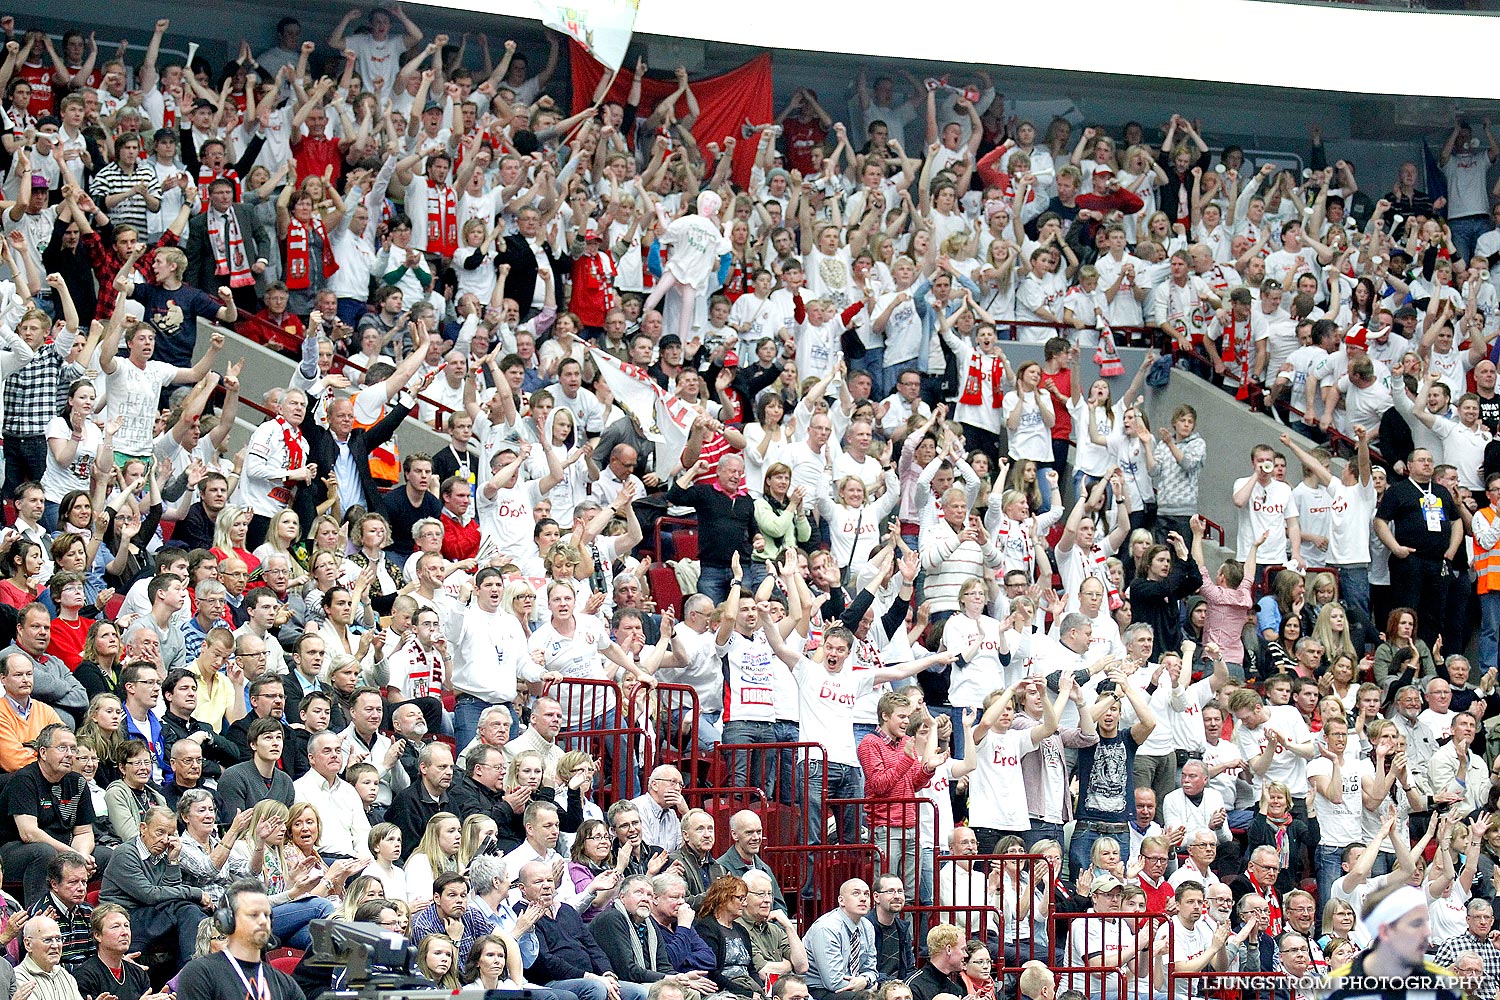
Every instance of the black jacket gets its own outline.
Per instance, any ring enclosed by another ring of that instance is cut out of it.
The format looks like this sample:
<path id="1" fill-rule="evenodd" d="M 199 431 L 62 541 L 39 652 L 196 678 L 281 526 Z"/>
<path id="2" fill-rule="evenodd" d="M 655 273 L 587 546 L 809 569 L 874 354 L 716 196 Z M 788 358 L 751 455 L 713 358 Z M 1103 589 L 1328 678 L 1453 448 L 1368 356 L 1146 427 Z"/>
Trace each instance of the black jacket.
<path id="1" fill-rule="evenodd" d="M 250 725 L 258 718 L 252 711 L 231 725 L 225 734 L 234 745 L 239 755 L 239 760 L 243 762 L 252 760 L 253 756 L 250 746 L 248 732 Z M 280 761 L 283 767 L 289 769 L 292 763 L 290 749 L 293 743 L 292 735 L 289 727 L 283 722 L 281 726 L 283 734 L 283 749 Z"/>
<path id="2" fill-rule="evenodd" d="M 583 922 L 577 910 L 567 905 L 560 905 L 555 915 L 544 916 L 534 925 L 540 948 L 539 956 L 527 971 L 529 980 L 543 985 L 559 980 L 580 978 L 589 973 L 602 975 L 613 970 L 608 958 Z"/>
<path id="3" fill-rule="evenodd" d="M 185 250 L 189 262 L 184 283 L 203 290 L 211 295 L 217 294 L 217 289 L 229 283 L 229 275 L 217 275 L 215 260 L 208 234 L 207 213 L 198 213 L 189 220 Z M 233 204 L 230 209 L 237 221 L 247 260 L 251 263 L 258 259 L 272 260 L 277 251 L 274 245 L 264 245 L 258 225 L 248 210 L 242 204 Z"/>
<path id="4" fill-rule="evenodd" d="M 661 980 L 674 971 L 660 935 L 652 933 L 648 939 L 655 945 L 654 954 L 649 957 L 649 964 L 644 965 L 637 961 L 634 954 L 635 928 L 629 918 L 618 905 L 609 905 L 591 923 L 589 928 L 598 946 L 605 954 L 618 978 L 628 982 L 647 984 Z"/>
<path id="5" fill-rule="evenodd" d="M 739 551 L 742 566 L 750 566 L 751 540 L 756 530 L 754 519 L 754 499 L 746 491 L 732 498 L 711 484 L 699 483 L 684 489 L 675 480 L 666 495 L 669 502 L 693 507 L 697 510 L 699 523 L 699 546 L 700 560 L 704 566 L 729 567 L 733 553 Z"/>
<path id="6" fill-rule="evenodd" d="M 396 794 L 386 812 L 385 820 L 393 823 L 401 830 L 403 838 L 402 862 L 406 860 L 419 843 L 428 823 L 438 812 L 451 811 L 449 796 L 445 791 L 440 801 L 432 802 L 426 796 L 425 787 L 421 781 L 417 781 Z"/>
<path id="7" fill-rule="evenodd" d="M 382 495 L 370 469 L 369 453 L 388 442 L 412 408 L 405 404 L 388 405 L 385 417 L 367 429 L 354 429 L 350 434 L 348 446 L 357 469 L 368 509 L 379 510 Z M 310 524 L 315 517 L 317 506 L 327 499 L 327 488 L 321 478 L 336 467 L 338 446 L 329 430 L 309 419 L 303 421 L 302 430 L 308 445 L 308 461 L 316 463 L 320 476 L 307 488 L 298 489 L 293 505 L 302 522 Z M 309 414 L 319 402 L 319 396 L 309 399 Z M 410 538 L 400 543 L 410 546 Z"/>
<path id="8" fill-rule="evenodd" d="M 490 817 L 496 824 L 499 850 L 507 853 L 525 841 L 525 833 L 520 817 L 504 799 L 504 791 L 492 791 L 465 773 L 456 776 L 449 791 L 450 810 L 462 817 L 478 814 Z"/>
<path id="9" fill-rule="evenodd" d="M 205 723 L 196 719 L 181 720 L 167 711 L 161 718 L 161 737 L 164 755 L 169 759 L 174 745 L 180 740 L 194 733 L 207 732 L 210 737 L 202 742 L 204 757 L 202 779 L 217 779 L 224 769 L 240 762 L 239 751 L 231 739 L 214 731 Z"/>
<path id="10" fill-rule="evenodd" d="M 505 237 L 503 248 L 495 264 L 508 264 L 510 268 L 504 290 L 505 296 L 516 300 L 520 305 L 523 318 L 531 314 L 531 305 L 535 296 L 538 271 L 536 257 L 525 238 L 517 233 Z M 544 251 L 556 288 L 556 301 L 560 304 L 565 302 L 563 264 L 568 259 L 555 257 L 549 244 L 544 243 Z"/>

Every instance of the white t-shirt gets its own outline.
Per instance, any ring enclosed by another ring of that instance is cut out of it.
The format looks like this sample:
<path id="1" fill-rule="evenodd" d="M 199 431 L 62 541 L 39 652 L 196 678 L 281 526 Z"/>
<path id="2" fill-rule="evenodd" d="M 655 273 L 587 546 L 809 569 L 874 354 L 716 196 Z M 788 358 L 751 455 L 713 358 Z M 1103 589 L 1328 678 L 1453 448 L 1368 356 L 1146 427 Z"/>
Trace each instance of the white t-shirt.
<path id="1" fill-rule="evenodd" d="M 1211 921 L 1200 917 L 1190 930 L 1179 916 L 1171 918 L 1171 928 L 1166 924 L 1161 925 L 1156 932 L 1154 945 L 1165 948 L 1169 938 L 1171 942 L 1171 960 L 1174 964 L 1192 960 L 1207 951 L 1212 943 L 1214 931 Z M 1173 995 L 1174 1000 L 1187 1000 L 1194 991 L 1190 979 L 1179 979 Z"/>
<path id="2" fill-rule="evenodd" d="M 803 657 L 792 671 L 797 684 L 801 722 L 801 740 L 822 744 L 827 761 L 857 767 L 859 763 L 853 733 L 853 717 L 855 702 L 873 690 L 873 670 L 850 669 L 848 665 L 836 672 Z"/>
<path id="3" fill-rule="evenodd" d="M 1001 732 L 990 730 L 978 746 L 978 765 L 971 776 L 970 825 L 1008 831 L 1030 830 L 1029 810 L 1021 770 L 1021 758 L 1037 750 L 1036 728 Z"/>
<path id="4" fill-rule="evenodd" d="M 1321 485 L 1311 486 L 1305 481 L 1293 488 L 1292 495 L 1304 541 L 1301 547 L 1300 559 L 1305 566 L 1321 566 L 1329 564 L 1329 548 L 1319 548 L 1307 541 L 1308 535 L 1317 535 L 1328 539 L 1333 529 L 1333 499 L 1328 489 Z"/>
<path id="5" fill-rule="evenodd" d="M 609 647 L 612 641 L 606 624 L 590 614 L 575 613 L 575 628 L 572 637 L 562 636 L 550 621 L 532 633 L 528 645 L 531 651 L 541 651 L 543 656 L 542 670 L 560 672 L 564 677 L 603 680 L 607 677 L 601 651 Z M 575 728 L 587 721 L 582 716 L 584 703 L 597 710 L 596 719 L 613 706 L 613 695 L 605 691 L 602 697 L 583 699 L 571 707 L 566 725 Z"/>
<path id="6" fill-rule="evenodd" d="M 1470 216 L 1486 216 L 1489 210 L 1489 187 L 1486 181 L 1490 161 L 1487 151 L 1482 149 L 1477 151 L 1455 151 L 1441 168 L 1447 183 L 1448 199 L 1447 218 L 1454 219 Z M 1442 938 L 1434 936 L 1435 941 Z"/>
<path id="7" fill-rule="evenodd" d="M 1049 462 L 1053 460 L 1050 429 L 1045 422 L 1035 394 L 1018 392 L 1007 393 L 1003 403 L 1003 413 L 1007 421 L 1017 409 L 1021 410 L 1019 425 L 1009 431 L 1009 454 L 1012 459 L 1027 459 L 1039 462 Z"/>
<path id="8" fill-rule="evenodd" d="M 735 631 L 731 631 L 727 643 L 715 646 L 717 654 L 727 658 L 727 678 L 723 721 L 758 721 L 771 722 L 777 720 L 773 671 L 780 670 L 780 664 L 773 664 L 774 655 L 764 635 L 759 632 L 751 639 Z"/>
<path id="9" fill-rule="evenodd" d="M 1244 726 L 1236 726 L 1235 741 L 1247 763 L 1258 756 L 1267 745 L 1268 730 L 1274 729 L 1291 742 L 1301 744 L 1311 741 L 1311 735 L 1304 720 L 1295 707 L 1289 705 L 1268 706 L 1269 720 L 1265 725 L 1254 729 Z M 1258 796 L 1264 782 L 1279 782 L 1285 784 L 1295 800 L 1304 796 L 1308 787 L 1306 777 L 1306 763 L 1289 748 L 1283 745 L 1274 754 L 1265 775 L 1256 775 L 1247 768 L 1247 773 Z"/>
<path id="10" fill-rule="evenodd" d="M 1279 480 L 1272 479 L 1265 484 L 1256 483 L 1245 506 L 1238 508 L 1238 519 L 1236 539 L 1236 557 L 1242 561 L 1248 559 L 1252 543 L 1268 530 L 1269 536 L 1257 552 L 1257 563 L 1263 566 L 1284 564 L 1288 559 L 1289 539 L 1286 522 L 1297 516 L 1291 488 Z M 1250 477 L 1235 480 L 1233 491 L 1237 493 Z"/>
<path id="11" fill-rule="evenodd" d="M 1362 798 L 1362 774 L 1358 766 L 1360 762 L 1356 742 L 1352 740 L 1340 766 L 1341 788 L 1341 801 L 1336 801 L 1326 798 L 1320 793 L 1316 794 L 1317 814 L 1322 844 L 1341 848 L 1364 843 L 1361 822 L 1364 809 Z M 1334 762 L 1320 756 L 1307 763 L 1305 772 L 1309 778 L 1331 776 Z"/>
<path id="12" fill-rule="evenodd" d="M 999 622 L 985 614 L 974 620 L 961 612 L 948 618 L 943 631 L 941 648 L 963 654 L 979 639 L 978 650 L 964 667 L 953 664 L 948 704 L 955 707 L 981 708 L 987 695 L 1006 686 L 1006 672 L 1002 666 L 998 646 L 1000 635 Z"/>
<path id="13" fill-rule="evenodd" d="M 1334 566 L 1357 565 L 1370 562 L 1370 526 L 1377 505 L 1374 487 L 1371 483 L 1348 486 L 1338 479 L 1328 485 L 1333 497 L 1332 507 L 1333 524 L 1328 553 L 1328 564 Z"/>
<path id="14" fill-rule="evenodd" d="M 399 34 L 394 30 L 383 40 L 376 40 L 368 32 L 347 36 L 344 40 L 345 49 L 355 53 L 357 70 L 367 88 L 380 95 L 383 100 L 389 100 L 400 69 L 400 59 L 404 46 L 404 34 Z"/>
<path id="15" fill-rule="evenodd" d="M 123 454 L 144 457 L 152 453 L 153 432 L 161 389 L 173 383 L 182 369 L 156 360 L 149 360 L 143 370 L 126 358 L 116 360 L 114 373 L 106 376 L 106 420 L 121 418 L 123 426 L 113 439 L 113 449 Z"/>
<path id="16" fill-rule="evenodd" d="M 57 463 L 49 446 L 46 457 L 46 466 L 41 482 L 46 500 L 57 503 L 70 491 L 77 490 L 87 491 L 90 487 L 90 479 L 102 442 L 102 432 L 92 419 L 84 419 L 80 442 L 73 460 L 66 467 Z M 70 441 L 73 433 L 70 423 L 63 417 L 53 417 L 46 426 L 46 437 L 49 442 L 53 440 Z"/>
<path id="17" fill-rule="evenodd" d="M 533 533 L 535 526 L 533 508 L 541 499 L 539 485 L 534 479 L 515 486 L 497 490 L 493 498 L 486 498 L 482 485 L 475 498 L 476 512 L 482 533 L 492 539 L 498 552 L 516 561 L 538 555 Z"/>

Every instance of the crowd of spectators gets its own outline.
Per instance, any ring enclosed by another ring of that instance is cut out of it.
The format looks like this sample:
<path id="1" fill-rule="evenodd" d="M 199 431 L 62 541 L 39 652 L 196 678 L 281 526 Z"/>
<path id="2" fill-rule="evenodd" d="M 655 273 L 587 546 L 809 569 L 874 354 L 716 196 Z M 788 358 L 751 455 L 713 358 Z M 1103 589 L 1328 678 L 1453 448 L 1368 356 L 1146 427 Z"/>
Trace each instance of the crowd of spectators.
<path id="1" fill-rule="evenodd" d="M 569 115 L 548 89 L 563 68 L 558 37 L 534 64 L 513 43 L 437 33 L 397 6 L 348 13 L 325 42 L 286 16 L 271 47 L 216 66 L 164 56 L 165 18 L 139 61 L 76 30 L 58 40 L 1 17 L 0 327 L 6 527 L 0 537 L 0 858 L 5 872 L 0 1000 L 302 999 L 343 984 L 305 957 L 315 919 L 364 920 L 406 936 L 434 986 L 534 987 L 545 1000 L 689 1000 L 727 994 L 797 1000 L 1202 993 L 1197 973 L 1465 975 L 1475 997 L 1500 993 L 1492 902 L 1500 843 L 1489 736 L 1500 709 L 1500 396 L 1496 392 L 1500 218 L 1487 177 L 1500 149 L 1488 122 L 1446 122 L 1438 157 L 1448 194 L 1429 198 L 1412 163 L 1383 180 L 1326 150 L 1317 126 L 1302 173 L 1209 144 L 1212 123 L 1174 114 L 1159 127 L 1013 118 L 990 78 L 858 77 L 851 121 L 834 121 L 810 89 L 736 135 L 703 136 L 688 72 L 658 105 L 641 105 L 644 59 L 624 68 L 630 96 Z M 1201 376 L 1287 422 L 1287 432 L 1217 464 L 1237 469 L 1227 558 L 1210 544 L 1198 497 L 1213 436 L 1189 404 L 1150 414 L 1142 390 L 1170 380 Z M 245 338 L 296 346 L 290 383 L 242 401 Z M 680 446 L 612 390 L 643 378 L 683 420 Z M 865 875 L 825 885 L 831 846 L 877 847 Z M 436 454 L 399 446 L 408 418 L 441 430 Z M 732 180 L 738 145 L 755 146 L 748 184 Z M 1117 352 L 1128 340 L 1152 348 L 1130 372 Z M 728 810 L 714 783 L 759 807 Z"/>

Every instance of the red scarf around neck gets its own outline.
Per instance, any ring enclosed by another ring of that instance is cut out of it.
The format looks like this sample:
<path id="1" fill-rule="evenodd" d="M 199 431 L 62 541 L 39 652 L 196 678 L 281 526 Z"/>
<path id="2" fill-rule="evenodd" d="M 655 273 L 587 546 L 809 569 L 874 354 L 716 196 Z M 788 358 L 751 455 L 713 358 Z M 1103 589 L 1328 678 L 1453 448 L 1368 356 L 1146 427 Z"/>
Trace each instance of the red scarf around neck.
<path id="1" fill-rule="evenodd" d="M 960 399 L 960 404 L 978 406 L 983 405 L 983 383 L 982 360 L 985 356 L 977 351 L 970 353 L 968 372 Z M 990 356 L 991 407 L 999 409 L 1003 403 L 1002 381 L 1004 374 L 1004 366 L 1000 355 Z"/>
<path id="2" fill-rule="evenodd" d="M 332 277 L 338 267 L 327 231 L 321 219 L 314 215 L 306 224 L 295 218 L 289 220 L 286 241 L 286 271 L 285 284 L 290 291 L 311 288 L 311 262 L 310 233 L 316 235 L 320 242 L 321 250 L 321 271 L 325 280 Z"/>

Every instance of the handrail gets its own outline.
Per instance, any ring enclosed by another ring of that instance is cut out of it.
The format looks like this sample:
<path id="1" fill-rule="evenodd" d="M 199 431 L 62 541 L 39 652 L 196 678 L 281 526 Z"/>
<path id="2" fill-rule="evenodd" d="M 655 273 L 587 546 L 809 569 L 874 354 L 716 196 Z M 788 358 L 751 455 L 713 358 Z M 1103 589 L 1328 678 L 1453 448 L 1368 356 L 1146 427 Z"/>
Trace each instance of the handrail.
<path id="1" fill-rule="evenodd" d="M 295 364 L 301 361 L 302 340 L 261 317 L 253 315 L 242 315 L 232 328 L 235 333 L 274 349 L 290 354 Z M 437 432 L 442 432 L 447 413 L 456 412 L 453 407 L 420 394 L 415 394 L 417 401 L 433 406 L 436 412 L 431 428 Z M 335 354 L 333 371 L 348 367 L 363 374 L 367 368 L 342 355 Z M 414 412 L 408 416 L 425 425 Z M 258 332 L 258 336 L 248 333 L 242 326 Z"/>
<path id="2" fill-rule="evenodd" d="M 444 414 L 458 411 L 454 408 L 418 393 L 413 395 L 420 402 L 426 403 L 435 408 L 435 414 L 433 422 L 433 431 L 443 432 Z M 347 357 L 335 354 L 333 361 L 334 369 L 351 368 L 363 374 L 369 369 Z"/>

